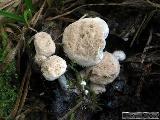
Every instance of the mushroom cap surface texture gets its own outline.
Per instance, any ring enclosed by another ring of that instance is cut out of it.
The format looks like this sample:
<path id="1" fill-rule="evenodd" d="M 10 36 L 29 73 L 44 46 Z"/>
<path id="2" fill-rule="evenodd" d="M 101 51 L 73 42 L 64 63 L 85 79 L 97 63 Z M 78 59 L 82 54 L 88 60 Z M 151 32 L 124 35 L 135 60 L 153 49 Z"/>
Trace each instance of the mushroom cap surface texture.
<path id="1" fill-rule="evenodd" d="M 44 32 L 40 32 L 36 34 L 35 35 L 34 44 L 36 52 L 36 54 L 41 55 L 48 57 L 55 53 L 55 48 L 56 50 L 55 44 L 51 37 L 48 33 Z"/>
<path id="2" fill-rule="evenodd" d="M 45 56 L 36 54 L 35 57 L 35 61 L 40 67 L 43 62 L 44 61 L 48 58 Z"/>
<path id="3" fill-rule="evenodd" d="M 90 85 L 90 89 L 96 94 L 100 94 L 104 92 L 106 92 L 106 90 L 105 85 L 101 85 L 92 83 Z"/>
<path id="4" fill-rule="evenodd" d="M 65 73 L 67 66 L 66 61 L 60 57 L 55 55 L 54 55 L 50 57 L 43 62 L 41 66 L 41 71 L 43 75 L 46 79 L 46 80 L 51 81 L 52 81 L 58 78 L 63 74 Z"/>
<path id="5" fill-rule="evenodd" d="M 105 47 L 106 43 L 105 39 L 107 38 L 109 31 L 109 30 L 108 26 L 106 22 L 100 18 L 96 17 L 97 18 L 87 18 L 81 19 L 71 24 L 67 27 L 65 29 L 63 35 L 63 40 L 62 40 L 64 51 L 68 56 L 70 59 L 74 61 L 78 64 L 82 66 L 90 66 L 94 65 L 98 63 L 102 60 L 103 56 L 103 50 Z"/>
<path id="6" fill-rule="evenodd" d="M 119 62 L 112 54 L 108 52 L 104 52 L 104 57 L 101 62 L 94 66 L 90 67 L 88 67 L 86 71 L 89 76 L 90 81 L 96 84 L 101 84 L 105 85 L 110 83 L 113 82 L 113 81 L 118 75 L 120 71 L 120 66 Z"/>

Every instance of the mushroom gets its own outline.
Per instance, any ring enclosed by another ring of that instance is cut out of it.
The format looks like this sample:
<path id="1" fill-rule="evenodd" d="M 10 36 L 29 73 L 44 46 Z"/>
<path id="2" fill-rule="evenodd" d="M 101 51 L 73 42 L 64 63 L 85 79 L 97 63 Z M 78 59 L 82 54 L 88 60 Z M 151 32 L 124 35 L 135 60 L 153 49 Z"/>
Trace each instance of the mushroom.
<path id="1" fill-rule="evenodd" d="M 63 35 L 63 40 L 62 40 L 64 51 L 70 59 L 74 61 L 78 64 L 82 66 L 90 66 L 98 64 L 103 58 L 103 49 L 104 49 L 106 44 L 105 39 L 107 38 L 109 31 L 109 30 L 108 26 L 106 22 L 100 18 L 96 17 L 97 18 L 87 18 L 81 19 L 71 24 L 67 27 L 65 29 Z"/>
<path id="2" fill-rule="evenodd" d="M 122 61 L 126 59 L 126 53 L 125 55 L 124 51 L 120 50 L 117 50 L 113 52 L 113 55 L 120 61 Z"/>
<path id="3" fill-rule="evenodd" d="M 84 91 L 85 95 L 88 95 L 89 92 L 90 91 L 86 90 Z"/>
<path id="4" fill-rule="evenodd" d="M 38 55 L 39 55 L 48 57 L 55 53 L 55 48 L 56 50 L 55 44 L 51 37 L 48 33 L 44 32 L 40 32 L 36 34 L 35 35 L 34 44 L 37 56 Z"/>
<path id="5" fill-rule="evenodd" d="M 100 94 L 104 92 L 106 92 L 105 85 L 101 85 L 92 83 L 90 85 L 90 89 L 96 94 Z"/>
<path id="6" fill-rule="evenodd" d="M 104 57 L 102 61 L 96 65 L 94 66 L 89 67 L 84 71 L 86 71 L 85 73 L 88 77 L 88 78 L 91 82 L 91 84 L 97 84 L 95 85 L 91 85 L 91 89 L 96 93 L 100 93 L 99 91 L 104 91 L 105 87 L 103 87 L 103 86 L 108 84 L 114 81 L 114 80 L 118 75 L 120 71 L 120 65 L 118 60 L 110 53 L 106 51 L 105 53 L 104 51 Z M 80 73 L 83 73 L 83 77 L 84 75 L 84 73 L 82 72 Z M 101 90 L 100 88 L 101 86 Z M 97 90 L 98 89 L 98 92 Z"/>
<path id="7" fill-rule="evenodd" d="M 84 88 L 86 85 L 86 81 L 82 80 L 80 84 L 81 84 L 83 90 L 86 90 Z"/>
<path id="8" fill-rule="evenodd" d="M 41 66 L 41 71 L 46 80 L 51 81 L 53 81 L 58 78 L 65 73 L 67 66 L 66 61 L 60 57 L 55 55 L 51 56 L 44 61 Z"/>
<path id="9" fill-rule="evenodd" d="M 87 68 L 87 72 L 89 73 L 89 77 L 90 81 L 96 84 L 101 84 L 105 85 L 110 83 L 113 82 L 114 79 L 118 76 L 120 69 L 120 65 L 118 61 L 112 54 L 108 52 L 104 52 L 104 57 L 102 61 L 98 64 L 94 66 Z"/>

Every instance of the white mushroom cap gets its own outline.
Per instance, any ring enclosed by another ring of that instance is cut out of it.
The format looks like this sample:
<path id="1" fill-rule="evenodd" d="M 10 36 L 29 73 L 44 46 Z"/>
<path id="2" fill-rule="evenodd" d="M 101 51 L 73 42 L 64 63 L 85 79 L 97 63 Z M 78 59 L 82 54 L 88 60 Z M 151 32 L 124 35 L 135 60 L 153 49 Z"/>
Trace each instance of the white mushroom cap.
<path id="1" fill-rule="evenodd" d="M 125 51 L 117 50 L 113 52 L 113 55 L 120 61 L 122 61 L 126 59 L 126 54 L 123 52 Z"/>
<path id="2" fill-rule="evenodd" d="M 43 62 L 44 61 L 48 58 L 45 56 L 36 54 L 35 57 L 35 61 L 40 67 Z"/>
<path id="3" fill-rule="evenodd" d="M 84 91 L 85 95 L 88 95 L 89 92 L 90 91 L 86 90 Z"/>
<path id="4" fill-rule="evenodd" d="M 40 32 L 36 34 L 35 35 L 34 44 L 36 52 L 36 54 L 41 55 L 48 57 L 55 53 L 55 48 L 56 50 L 55 44 L 51 37 L 48 33 L 44 32 Z"/>
<path id="5" fill-rule="evenodd" d="M 67 66 L 66 61 L 60 57 L 55 55 L 54 55 L 50 57 L 43 62 L 41 66 L 41 71 L 43 75 L 46 79 L 46 80 L 51 81 L 52 81 L 58 78 L 63 74 L 65 73 Z"/>
<path id="6" fill-rule="evenodd" d="M 63 35 L 63 41 L 62 39 L 64 51 L 68 56 L 71 60 L 73 60 L 78 64 L 82 66 L 90 66 L 94 65 L 98 63 L 102 60 L 103 56 L 103 49 L 104 49 L 106 44 L 105 40 L 108 35 L 109 31 L 109 30 L 108 26 L 106 22 L 100 18 L 96 17 L 97 18 L 87 18 L 81 19 L 71 24 L 67 27 L 65 29 Z"/>
<path id="7" fill-rule="evenodd" d="M 94 66 L 87 68 L 87 73 L 89 76 L 90 81 L 96 84 L 101 84 L 105 85 L 112 82 L 118 75 L 120 71 L 120 66 L 119 62 L 112 54 L 108 52 L 104 52 L 104 57 L 102 61 L 98 64 Z"/>
<path id="8" fill-rule="evenodd" d="M 106 92 L 105 85 L 101 85 L 92 83 L 90 85 L 90 89 L 96 94 L 100 94 L 104 92 Z"/>

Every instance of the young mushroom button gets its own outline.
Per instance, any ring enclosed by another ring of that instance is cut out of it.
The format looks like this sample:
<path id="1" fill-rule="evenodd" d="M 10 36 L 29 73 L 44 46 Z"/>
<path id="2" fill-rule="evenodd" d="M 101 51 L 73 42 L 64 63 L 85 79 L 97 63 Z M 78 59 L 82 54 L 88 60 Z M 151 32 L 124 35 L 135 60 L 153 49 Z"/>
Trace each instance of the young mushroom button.
<path id="1" fill-rule="evenodd" d="M 70 59 L 74 61 L 78 64 L 82 66 L 90 66 L 98 64 L 103 58 L 103 49 L 104 49 L 106 44 L 105 39 L 107 38 L 109 31 L 109 30 L 108 26 L 106 22 L 100 18 L 96 17 L 97 18 L 87 18 L 81 19 L 71 24 L 67 27 L 65 29 L 63 35 L 63 41 L 62 39 L 64 51 Z"/>
<path id="2" fill-rule="evenodd" d="M 38 55 L 39 55 L 48 57 L 55 53 L 55 48 L 56 50 L 55 44 L 51 37 L 48 33 L 44 32 L 40 32 L 36 34 L 35 35 L 34 44 L 37 56 Z"/>
<path id="3" fill-rule="evenodd" d="M 113 52 L 113 55 L 120 61 L 122 61 L 126 59 L 126 53 L 125 55 L 124 51 L 120 50 L 117 50 Z"/>
<path id="4" fill-rule="evenodd" d="M 67 66 L 66 61 L 60 57 L 55 55 L 54 55 L 50 57 L 42 63 L 41 67 L 41 71 L 46 80 L 51 81 L 53 81 L 58 78 L 65 73 Z"/>

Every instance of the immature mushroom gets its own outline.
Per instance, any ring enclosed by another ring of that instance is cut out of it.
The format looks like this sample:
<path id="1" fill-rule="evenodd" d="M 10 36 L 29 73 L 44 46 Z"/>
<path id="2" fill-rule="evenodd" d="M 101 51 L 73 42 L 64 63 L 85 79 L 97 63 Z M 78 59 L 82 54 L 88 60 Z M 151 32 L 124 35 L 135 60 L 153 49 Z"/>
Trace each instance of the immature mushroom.
<path id="1" fill-rule="evenodd" d="M 104 92 L 106 92 L 105 85 L 101 85 L 92 83 L 90 85 L 90 89 L 96 94 L 100 94 Z"/>
<path id="2" fill-rule="evenodd" d="M 120 50 L 117 50 L 112 53 L 119 61 L 122 61 L 126 59 L 126 53 L 125 55 L 124 51 Z"/>
<path id="3" fill-rule="evenodd" d="M 89 76 L 89 80 L 94 83 L 97 84 L 105 85 L 110 83 L 114 81 L 113 80 L 118 76 L 120 70 L 120 66 L 119 62 L 112 54 L 108 52 L 104 52 L 104 57 L 102 61 L 98 64 L 94 66 L 87 68 L 87 70 L 86 70 Z"/>
<path id="4" fill-rule="evenodd" d="M 90 66 L 94 65 L 98 63 L 102 60 L 103 56 L 103 49 L 104 49 L 106 44 L 105 39 L 107 38 L 109 31 L 109 30 L 108 26 L 106 22 L 100 18 L 96 17 L 97 18 L 87 18 L 81 19 L 71 24 L 67 27 L 65 29 L 63 35 L 63 40 L 62 40 L 64 51 L 68 56 L 70 59 L 74 61 L 78 64 L 82 66 Z"/>
<path id="5" fill-rule="evenodd" d="M 44 32 L 40 32 L 36 34 L 35 35 L 34 44 L 37 56 L 38 55 L 39 55 L 48 57 L 55 53 L 55 48 L 56 50 L 55 44 L 51 37 L 48 33 Z"/>
<path id="6" fill-rule="evenodd" d="M 58 78 L 65 73 L 67 67 L 66 62 L 65 60 L 58 56 L 54 55 L 48 58 L 42 63 L 41 67 L 41 71 L 43 75 L 46 79 L 46 80 L 51 81 L 52 81 Z"/>
<path id="7" fill-rule="evenodd" d="M 97 94 L 107 91 L 105 89 L 105 85 L 106 85 L 114 81 L 114 79 L 118 76 L 120 69 L 120 65 L 118 59 L 110 53 L 106 51 L 105 53 L 104 51 L 104 56 L 101 62 L 96 65 L 89 67 L 84 70 L 80 72 L 81 77 L 87 79 L 89 79 L 91 81 L 90 85 L 90 89 L 96 93 Z"/>

